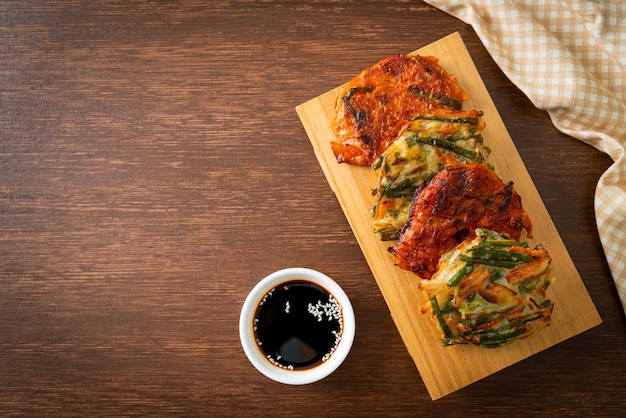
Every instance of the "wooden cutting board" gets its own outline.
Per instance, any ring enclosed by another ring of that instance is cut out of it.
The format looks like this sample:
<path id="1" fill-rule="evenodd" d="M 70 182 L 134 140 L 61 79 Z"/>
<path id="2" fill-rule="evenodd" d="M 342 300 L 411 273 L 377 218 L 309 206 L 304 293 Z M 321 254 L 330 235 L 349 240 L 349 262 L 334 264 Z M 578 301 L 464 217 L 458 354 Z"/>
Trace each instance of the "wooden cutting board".
<path id="1" fill-rule="evenodd" d="M 533 223 L 533 238 L 528 244 L 544 243 L 552 255 L 555 280 L 546 294 L 555 304 L 551 324 L 536 334 L 503 347 L 490 349 L 467 345 L 443 347 L 439 331 L 429 315 L 420 314 L 419 308 L 427 301 L 418 289 L 416 276 L 395 266 L 392 257 L 387 250 L 391 243 L 381 241 L 372 231 L 369 210 L 373 202 L 371 191 L 377 183 L 372 168 L 338 164 L 330 146 L 333 135 L 330 129 L 339 87 L 296 107 L 297 112 L 311 141 L 316 156 L 330 185 L 341 205 L 375 278 L 401 336 L 422 377 L 432 399 L 440 398 L 532 355 L 600 324 L 601 319 L 495 107 L 460 35 L 455 33 L 414 52 L 424 55 L 432 55 L 438 58 L 441 66 L 457 78 L 458 83 L 472 98 L 464 104 L 464 108 L 482 110 L 486 127 L 483 133 L 485 145 L 493 149 L 489 159 L 504 182 L 512 180 Z"/>

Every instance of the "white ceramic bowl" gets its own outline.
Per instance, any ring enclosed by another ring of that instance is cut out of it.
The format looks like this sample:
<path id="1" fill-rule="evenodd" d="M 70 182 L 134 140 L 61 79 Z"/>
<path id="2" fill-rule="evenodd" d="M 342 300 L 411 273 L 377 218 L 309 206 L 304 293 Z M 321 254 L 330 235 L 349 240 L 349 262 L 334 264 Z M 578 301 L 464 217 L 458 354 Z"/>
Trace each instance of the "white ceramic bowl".
<path id="1" fill-rule="evenodd" d="M 259 372 L 271 379 L 285 384 L 298 385 L 308 384 L 321 380 L 332 373 L 340 366 L 347 356 L 354 340 L 356 323 L 353 308 L 347 295 L 337 283 L 327 276 L 317 271 L 304 268 L 289 268 L 272 273 L 260 281 L 252 290 L 244 302 L 240 317 L 239 328 L 241 342 L 245 353 L 250 361 Z M 341 340 L 332 355 L 320 364 L 313 367 L 300 370 L 287 370 L 271 364 L 257 345 L 254 332 L 253 323 L 256 310 L 263 297 L 272 289 L 284 283 L 295 279 L 309 281 L 328 290 L 341 305 L 343 320 L 343 332 Z"/>

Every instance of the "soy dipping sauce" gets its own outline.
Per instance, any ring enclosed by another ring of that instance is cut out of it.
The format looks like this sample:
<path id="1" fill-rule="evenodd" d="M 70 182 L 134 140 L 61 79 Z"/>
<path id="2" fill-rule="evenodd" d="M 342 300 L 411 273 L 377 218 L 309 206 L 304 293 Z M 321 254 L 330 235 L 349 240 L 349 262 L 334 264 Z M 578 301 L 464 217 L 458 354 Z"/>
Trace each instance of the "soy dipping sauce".
<path id="1" fill-rule="evenodd" d="M 271 290 L 265 295 L 257 308 L 254 319 L 254 328 L 257 345 L 271 363 L 279 367 L 291 370 L 305 369 L 313 367 L 328 359 L 336 349 L 342 336 L 343 324 L 341 307 L 336 299 L 324 288 L 304 280 L 293 280 L 284 283 Z"/>

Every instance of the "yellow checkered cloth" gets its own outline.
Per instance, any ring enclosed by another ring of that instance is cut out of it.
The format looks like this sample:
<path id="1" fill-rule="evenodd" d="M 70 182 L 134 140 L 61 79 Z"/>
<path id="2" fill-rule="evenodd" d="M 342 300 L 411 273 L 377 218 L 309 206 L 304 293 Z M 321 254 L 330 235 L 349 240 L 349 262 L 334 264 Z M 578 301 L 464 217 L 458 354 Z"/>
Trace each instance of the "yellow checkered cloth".
<path id="1" fill-rule="evenodd" d="M 514 0 L 503 1 L 483 0 L 425 0 L 430 4 L 471 25 L 500 68 L 529 98 L 537 107 L 548 112 L 555 127 L 564 133 L 585 142 L 606 153 L 613 159 L 614 163 L 601 177 L 597 185 L 594 204 L 598 231 L 617 290 L 626 314 L 626 27 L 626 1 L 622 0 Z"/>

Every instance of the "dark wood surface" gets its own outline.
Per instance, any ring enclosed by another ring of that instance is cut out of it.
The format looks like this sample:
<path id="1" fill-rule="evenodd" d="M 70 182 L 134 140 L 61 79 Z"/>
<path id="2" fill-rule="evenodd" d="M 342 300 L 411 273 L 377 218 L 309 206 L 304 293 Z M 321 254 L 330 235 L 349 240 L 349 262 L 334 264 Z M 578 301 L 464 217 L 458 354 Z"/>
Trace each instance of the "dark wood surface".
<path id="1" fill-rule="evenodd" d="M 616 416 L 626 410 L 626 321 L 596 233 L 592 203 L 596 181 L 612 161 L 604 154 L 555 130 L 545 112 L 536 109 L 498 68 L 469 26 L 419 1 L 176 1 L 46 1 L 4 1 L 0 3 L 0 415 L 48 416 L 141 415 L 230 416 L 261 415 L 400 416 L 593 415 Z M 412 51 L 455 31 L 459 31 L 603 319 L 603 324 L 433 403 L 403 345 L 376 284 L 339 205 L 323 175 L 293 107 L 347 81 L 360 70 L 389 55 Z M 296 387 L 277 384 L 260 375 L 247 360 L 238 340 L 238 314 L 248 291 L 266 274 L 290 266 L 312 267 L 331 276 L 346 290 L 354 305 L 358 329 L 352 352 L 339 370 L 322 382 Z"/>

